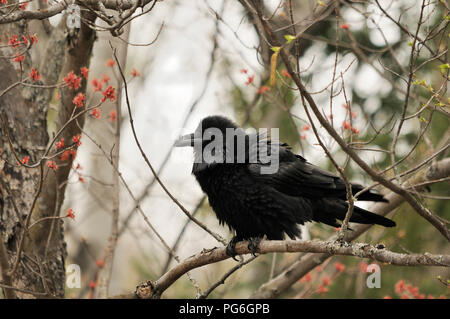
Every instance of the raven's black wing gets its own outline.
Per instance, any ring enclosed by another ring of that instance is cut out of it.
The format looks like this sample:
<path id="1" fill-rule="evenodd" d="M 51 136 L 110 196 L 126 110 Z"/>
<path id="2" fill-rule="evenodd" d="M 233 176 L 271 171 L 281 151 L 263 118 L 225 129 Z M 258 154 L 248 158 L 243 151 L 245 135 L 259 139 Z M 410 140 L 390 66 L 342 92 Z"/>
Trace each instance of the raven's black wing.
<path id="1" fill-rule="evenodd" d="M 279 151 L 279 167 L 277 171 L 271 174 L 263 174 L 261 170 L 263 164 L 249 164 L 248 169 L 249 173 L 256 182 L 265 184 L 290 197 L 304 198 L 308 198 L 313 212 L 312 219 L 336 227 L 340 226 L 336 220 L 344 220 L 348 207 L 346 200 L 346 190 L 344 181 L 338 176 L 309 163 L 303 157 L 294 154 L 284 147 L 280 146 Z M 377 224 L 389 227 L 395 226 L 395 222 L 382 216 L 370 212 L 355 206 L 350 221 L 365 224 Z M 362 194 L 358 199 L 376 201 L 387 201 L 379 194 L 370 191 Z M 355 193 L 363 189 L 362 185 L 352 184 L 352 191 Z"/>
<path id="2" fill-rule="evenodd" d="M 249 172 L 257 181 L 268 184 L 283 193 L 292 196 L 301 196 L 315 199 L 326 198 L 328 197 L 333 198 L 346 199 L 346 190 L 344 181 L 338 176 L 320 168 L 308 162 L 302 157 L 293 153 L 288 149 L 280 145 L 279 148 L 279 167 L 277 171 L 271 174 L 262 174 L 261 168 L 267 165 L 259 163 L 248 164 Z M 371 190 L 361 194 L 358 198 L 359 200 L 380 201 L 388 202 L 381 195 Z M 364 188 L 361 185 L 352 183 L 352 192 L 355 194 Z"/>

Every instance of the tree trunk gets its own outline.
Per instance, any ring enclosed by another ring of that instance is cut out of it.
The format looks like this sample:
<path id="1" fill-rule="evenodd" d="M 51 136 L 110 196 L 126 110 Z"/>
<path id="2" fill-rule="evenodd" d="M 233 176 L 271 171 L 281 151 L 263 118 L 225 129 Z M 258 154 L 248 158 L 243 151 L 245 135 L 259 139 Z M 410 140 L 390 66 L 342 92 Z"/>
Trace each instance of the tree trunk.
<path id="1" fill-rule="evenodd" d="M 32 56 L 26 52 L 21 76 L 19 63 L 3 58 L 0 64 L 0 106 L 1 126 L 0 147 L 3 153 L 0 163 L 0 238 L 5 248 L 9 269 L 2 269 L 3 274 L 7 273 L 13 286 L 36 294 L 16 291 L 16 296 L 20 298 L 30 298 L 42 296 L 52 297 L 63 297 L 65 288 L 65 270 L 64 261 L 66 254 L 62 223 L 61 219 L 47 218 L 57 216 L 64 198 L 64 192 L 73 158 L 62 162 L 59 156 L 51 159 L 59 166 L 55 172 L 48 167 L 42 158 L 49 143 L 47 116 L 48 106 L 54 90 L 20 85 L 7 89 L 22 78 L 26 83 L 37 84 L 54 85 L 69 72 L 73 71 L 79 76 L 81 67 L 88 67 L 93 43 L 95 39 L 95 31 L 83 24 L 80 29 L 75 29 L 65 32 L 66 24 L 63 20 L 58 27 L 53 28 L 44 53 L 35 56 L 42 56 L 42 61 L 32 61 Z M 85 91 L 87 80 L 83 80 L 80 88 L 76 90 L 67 87 L 59 89 L 61 96 L 55 130 L 62 128 L 71 117 L 74 106 L 72 100 L 77 93 Z M 28 34 L 27 22 L 17 22 L 7 27 L 0 26 L 1 43 L 8 43 L 8 37 L 14 34 Z M 80 133 L 79 127 L 73 120 L 64 130 L 60 137 L 64 137 L 66 144 L 70 143 L 73 136 Z M 38 66 L 43 79 L 35 83 L 28 79 L 29 69 Z M 6 48 L 1 50 L 1 56 L 12 56 L 12 49 Z M 83 14 L 83 18 L 91 21 L 95 20 L 95 16 L 88 12 Z M 29 157 L 28 167 L 16 163 L 25 157 Z M 39 50 L 44 48 L 43 43 L 35 44 L 30 50 Z M 82 126 L 84 122 L 81 115 L 78 124 Z M 4 292 L 5 296 L 11 296 L 11 291 Z M 54 145 L 49 154 L 55 152 Z"/>

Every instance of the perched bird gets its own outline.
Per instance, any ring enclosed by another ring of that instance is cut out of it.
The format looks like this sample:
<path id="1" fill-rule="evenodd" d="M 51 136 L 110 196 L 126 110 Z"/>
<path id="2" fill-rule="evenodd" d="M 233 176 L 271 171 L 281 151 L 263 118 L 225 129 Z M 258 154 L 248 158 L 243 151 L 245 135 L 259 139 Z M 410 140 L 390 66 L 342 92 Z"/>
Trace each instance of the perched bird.
<path id="1" fill-rule="evenodd" d="M 301 156 L 292 153 L 287 145 L 275 142 L 260 134 L 247 134 L 232 121 L 222 116 L 211 116 L 203 119 L 194 133 L 183 136 L 175 142 L 175 146 L 194 146 L 194 162 L 192 172 L 202 189 L 207 194 L 210 203 L 221 225 L 225 223 L 236 234 L 227 246 L 227 253 L 235 257 L 235 244 L 240 240 L 249 240 L 249 249 L 255 252 L 260 239 L 265 235 L 270 240 L 281 240 L 286 235 L 293 239 L 300 236 L 298 225 L 311 221 L 319 222 L 335 227 L 341 227 L 337 220 L 344 220 L 348 208 L 346 188 L 343 180 L 338 176 L 309 163 Z M 355 206 L 350 221 L 362 224 L 374 224 L 390 227 L 395 226 L 395 222 L 389 219 Z M 358 200 L 381 202 L 388 202 L 379 194 L 370 190 L 359 195 Z M 351 183 L 352 191 L 354 195 L 363 189 L 362 185 Z M 271 164 L 275 169 L 269 170 Z"/>

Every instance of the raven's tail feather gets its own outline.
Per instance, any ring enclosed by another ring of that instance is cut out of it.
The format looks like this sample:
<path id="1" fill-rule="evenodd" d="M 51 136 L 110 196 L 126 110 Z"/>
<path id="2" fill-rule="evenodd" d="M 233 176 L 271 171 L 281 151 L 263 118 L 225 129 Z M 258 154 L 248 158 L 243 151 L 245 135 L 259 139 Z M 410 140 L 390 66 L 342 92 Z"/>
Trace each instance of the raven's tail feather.
<path id="1" fill-rule="evenodd" d="M 348 207 L 348 203 L 343 200 L 335 199 L 322 199 L 312 202 L 313 212 L 312 220 L 319 222 L 321 222 L 334 227 L 339 227 L 337 220 L 344 220 Z M 393 227 L 397 224 L 395 222 L 387 218 L 371 212 L 356 206 L 354 206 L 353 212 L 349 222 L 364 224 L 375 224 L 387 227 Z"/>
<path id="2" fill-rule="evenodd" d="M 358 200 L 364 201 L 385 202 L 389 202 L 383 195 L 372 189 L 370 189 L 358 195 Z M 363 186 L 358 184 L 352 183 L 352 191 L 353 195 L 354 195 L 364 189 L 364 187 Z"/>
<path id="3" fill-rule="evenodd" d="M 352 215 L 349 222 L 353 222 L 363 224 L 374 224 L 381 225 L 387 227 L 392 227 L 396 226 L 396 223 L 390 219 L 387 218 L 355 206 Z"/>
<path id="4" fill-rule="evenodd" d="M 383 195 L 373 192 L 365 192 L 358 196 L 358 200 L 365 201 L 384 202 L 389 202 Z M 356 193 L 355 191 L 354 193 Z"/>

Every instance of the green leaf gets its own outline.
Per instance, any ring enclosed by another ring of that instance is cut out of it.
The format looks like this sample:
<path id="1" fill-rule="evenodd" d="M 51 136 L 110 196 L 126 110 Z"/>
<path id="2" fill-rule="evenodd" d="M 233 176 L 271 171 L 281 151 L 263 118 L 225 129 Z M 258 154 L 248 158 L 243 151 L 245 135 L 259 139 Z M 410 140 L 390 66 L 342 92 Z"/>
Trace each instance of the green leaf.
<path id="1" fill-rule="evenodd" d="M 450 64 L 448 63 L 444 64 L 439 65 L 440 70 L 441 68 L 441 72 L 443 75 L 446 71 L 446 70 L 450 68 Z"/>
<path id="2" fill-rule="evenodd" d="M 271 50 L 274 52 L 279 52 L 281 48 L 282 47 L 277 46 L 275 47 L 271 47 Z"/>
<path id="3" fill-rule="evenodd" d="M 289 35 L 286 35 L 284 36 L 288 44 L 292 42 L 292 41 L 296 39 L 296 37 L 288 34 Z"/>
<path id="4" fill-rule="evenodd" d="M 416 85 L 420 85 L 426 87 L 427 87 L 427 85 L 425 81 L 426 80 L 416 80 L 411 84 Z"/>

